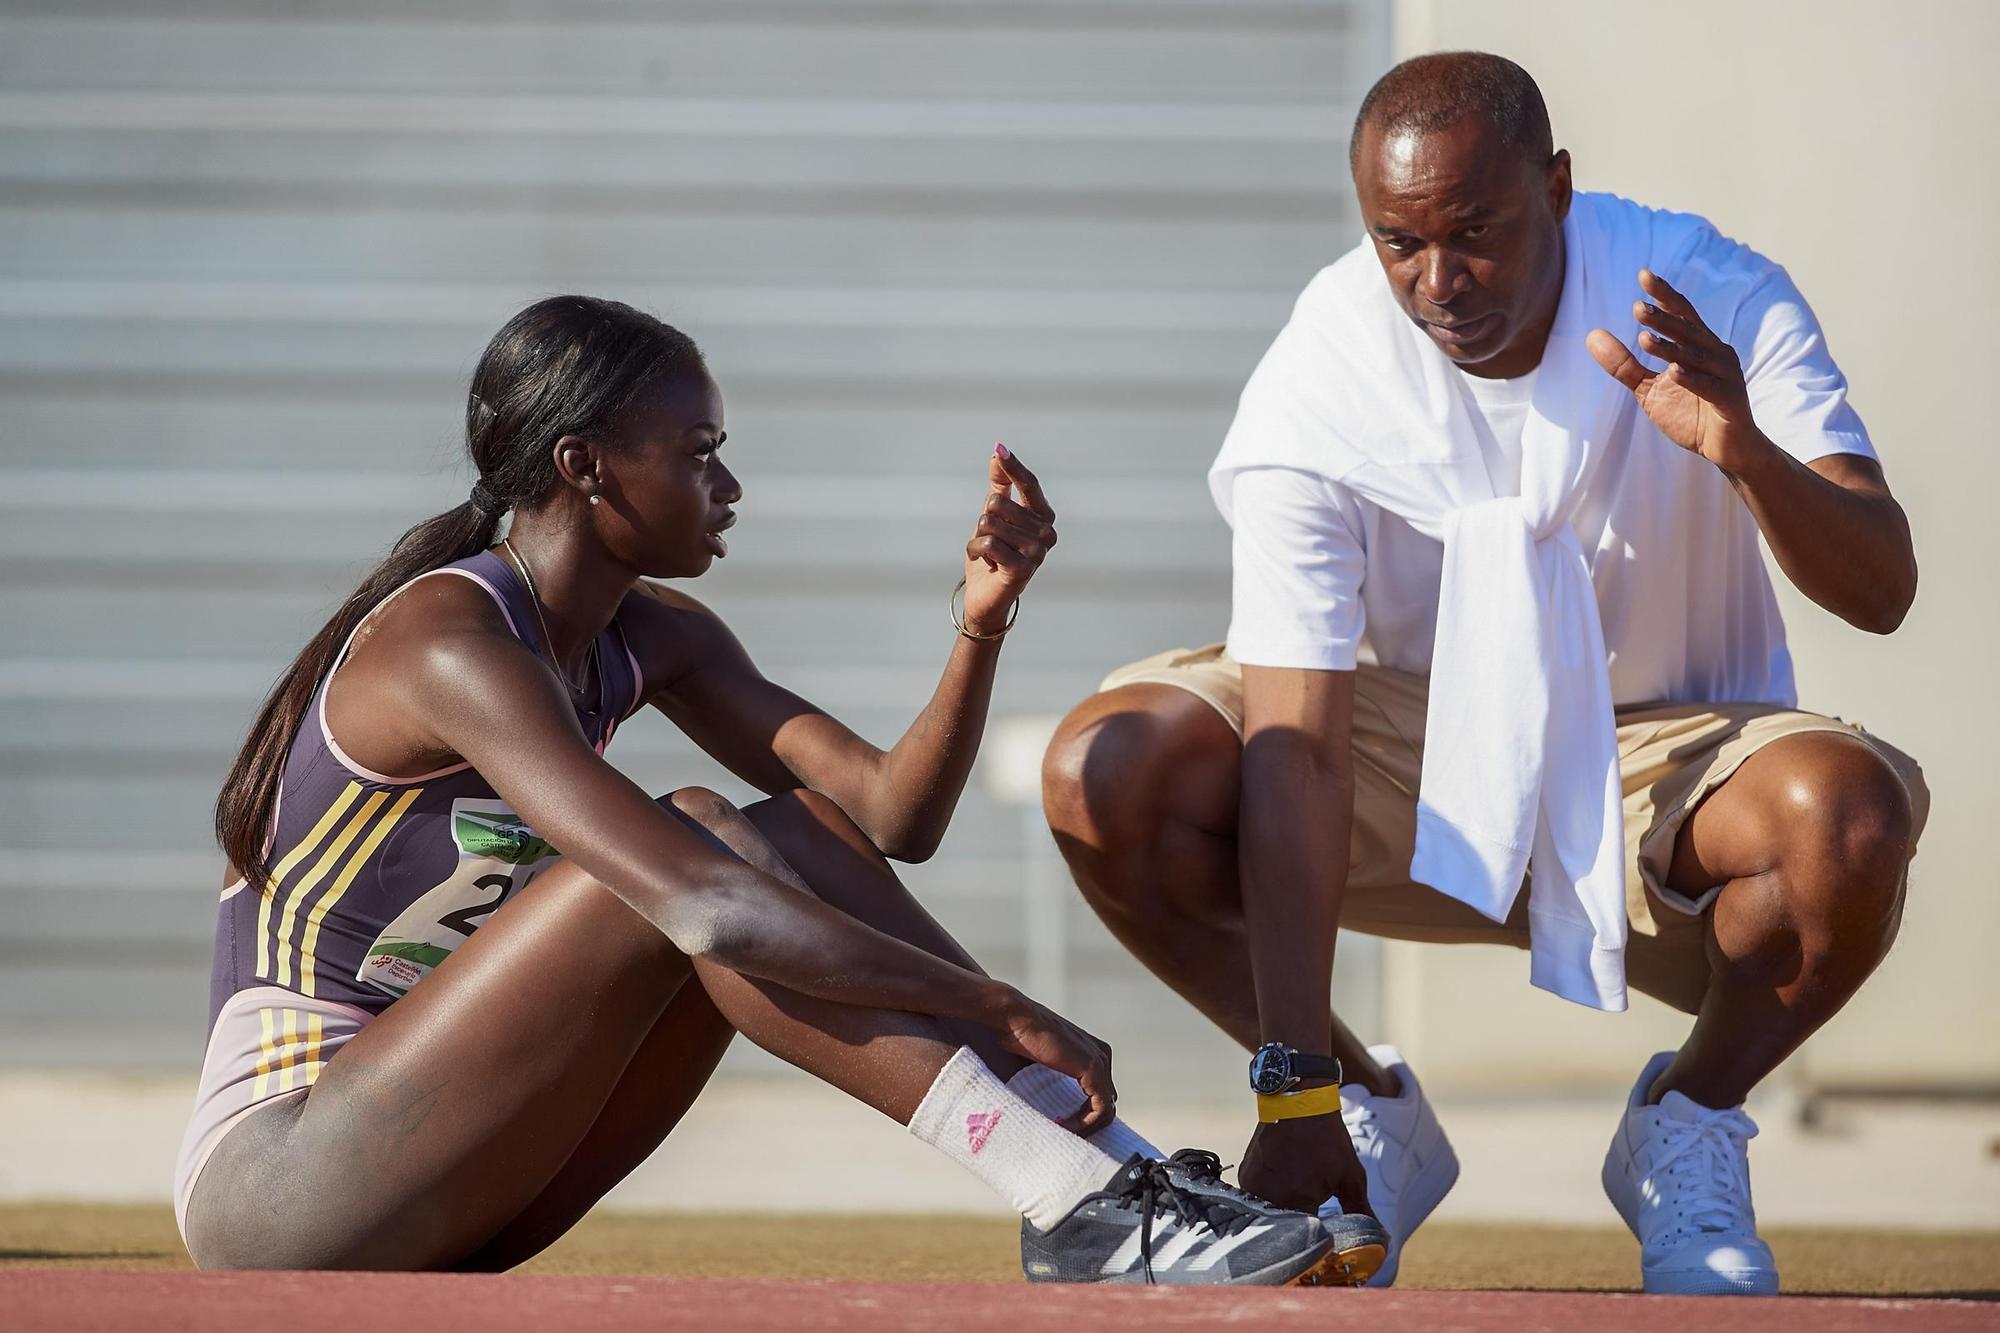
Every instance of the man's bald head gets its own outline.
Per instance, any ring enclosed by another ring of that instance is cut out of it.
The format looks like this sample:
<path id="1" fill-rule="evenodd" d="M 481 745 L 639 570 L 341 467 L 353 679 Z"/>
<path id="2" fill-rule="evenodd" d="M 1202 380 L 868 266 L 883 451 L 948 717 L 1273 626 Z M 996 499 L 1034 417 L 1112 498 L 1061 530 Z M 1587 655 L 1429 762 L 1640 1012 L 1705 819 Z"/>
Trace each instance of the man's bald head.
<path id="1" fill-rule="evenodd" d="M 1519 153 L 1524 161 L 1539 168 L 1555 152 L 1550 122 L 1539 87 L 1523 68 L 1499 55 L 1461 50 L 1423 55 L 1399 63 L 1375 83 L 1360 105 L 1350 146 L 1350 164 L 1358 168 L 1364 129 L 1373 125 L 1385 139 L 1401 134 L 1428 135 L 1474 118 L 1489 134 L 1491 143 Z"/>
<path id="2" fill-rule="evenodd" d="M 1564 268 L 1563 226 L 1571 196 L 1569 155 L 1554 149 L 1544 102 L 1532 79 L 1513 62 L 1484 53 L 1456 52 L 1419 57 L 1392 68 L 1368 94 L 1358 115 L 1351 156 L 1357 203 L 1393 294 L 1408 316 L 1463 370 L 1488 378 L 1514 378 L 1537 366 L 1560 298 Z"/>

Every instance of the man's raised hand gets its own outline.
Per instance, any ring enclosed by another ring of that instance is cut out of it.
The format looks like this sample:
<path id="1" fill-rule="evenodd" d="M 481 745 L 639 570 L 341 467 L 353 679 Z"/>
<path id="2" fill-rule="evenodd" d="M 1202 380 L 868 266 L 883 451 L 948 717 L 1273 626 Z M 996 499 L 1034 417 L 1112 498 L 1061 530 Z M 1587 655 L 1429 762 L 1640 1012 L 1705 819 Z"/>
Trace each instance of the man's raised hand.
<path id="1" fill-rule="evenodd" d="M 1643 327 L 1637 340 L 1640 350 L 1669 363 L 1663 373 L 1648 370 L 1625 344 L 1609 331 L 1595 328 L 1586 343 L 1596 362 L 1635 395 L 1643 411 L 1669 439 L 1728 471 L 1733 471 L 1760 438 L 1751 413 L 1743 371 L 1735 350 L 1709 329 L 1691 303 L 1662 278 L 1649 270 L 1640 270 L 1639 284 L 1652 301 L 1635 302 L 1635 316 Z"/>
<path id="2" fill-rule="evenodd" d="M 965 624 L 977 634 L 994 634 L 1006 625 L 1012 606 L 1057 541 L 1054 512 L 1034 474 L 1003 445 L 996 445 L 989 462 L 989 490 L 966 550 Z"/>

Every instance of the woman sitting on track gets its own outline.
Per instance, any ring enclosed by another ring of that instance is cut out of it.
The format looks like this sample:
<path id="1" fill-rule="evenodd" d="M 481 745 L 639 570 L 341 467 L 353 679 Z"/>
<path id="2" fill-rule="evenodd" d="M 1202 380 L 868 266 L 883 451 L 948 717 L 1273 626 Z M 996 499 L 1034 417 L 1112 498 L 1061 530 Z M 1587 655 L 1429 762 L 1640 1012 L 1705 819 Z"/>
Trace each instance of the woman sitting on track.
<path id="1" fill-rule="evenodd" d="M 1003 634 L 1056 531 L 1036 478 L 1001 448 L 967 557 L 963 627 L 931 702 L 886 753 L 761 675 L 724 623 L 698 601 L 640 580 L 697 576 L 722 554 L 741 489 L 721 459 L 723 403 L 693 342 L 650 316 L 613 302 L 566 295 L 528 307 L 494 336 L 472 378 L 466 429 L 479 480 L 468 503 L 413 528 L 292 664 L 261 710 L 217 803 L 217 835 L 233 866 L 220 905 L 207 1060 L 178 1170 L 176 1201 L 189 1251 L 202 1267 L 505 1269 L 546 1248 L 655 1148 L 699 1093 L 735 1031 L 903 1123 L 1022 1210 L 1024 1266 L 1032 1279 L 1280 1283 L 1337 1263 L 1318 1224 L 1219 1185 L 1207 1154 L 1164 1162 L 1116 1118 L 1107 1047 L 1010 986 L 991 979 L 905 892 L 882 855 L 919 860 L 936 847 L 973 763 Z M 655 801 L 600 757 L 617 725 L 649 702 L 769 798 L 744 810 L 692 787 Z"/>

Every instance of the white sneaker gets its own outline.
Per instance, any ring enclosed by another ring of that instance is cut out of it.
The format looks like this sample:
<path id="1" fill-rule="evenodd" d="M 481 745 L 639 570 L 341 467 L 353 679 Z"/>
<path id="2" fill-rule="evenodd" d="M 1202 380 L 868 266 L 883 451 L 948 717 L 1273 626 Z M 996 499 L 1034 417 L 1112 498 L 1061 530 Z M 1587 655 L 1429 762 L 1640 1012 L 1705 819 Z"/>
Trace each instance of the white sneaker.
<path id="1" fill-rule="evenodd" d="M 1642 1286 L 1647 1293 L 1776 1295 L 1780 1280 L 1772 1253 L 1756 1234 L 1747 1159 L 1747 1143 L 1759 1130 L 1741 1107 L 1721 1110 L 1704 1107 L 1678 1092 L 1668 1092 L 1659 1105 L 1646 1105 L 1647 1092 L 1675 1055 L 1666 1051 L 1653 1058 L 1637 1081 L 1603 1166 L 1602 1180 L 1607 1195 L 1642 1245 Z"/>
<path id="2" fill-rule="evenodd" d="M 1458 1177 L 1459 1163 L 1409 1066 L 1392 1045 L 1370 1046 L 1369 1053 L 1399 1082 L 1400 1094 L 1393 1098 L 1374 1095 L 1358 1083 L 1341 1087 L 1343 1120 L 1366 1172 L 1371 1210 L 1390 1238 L 1383 1264 L 1365 1285 L 1386 1288 L 1396 1281 L 1402 1246 L 1445 1197 Z M 1320 1210 L 1323 1216 L 1341 1212 L 1337 1200 L 1330 1199 Z"/>

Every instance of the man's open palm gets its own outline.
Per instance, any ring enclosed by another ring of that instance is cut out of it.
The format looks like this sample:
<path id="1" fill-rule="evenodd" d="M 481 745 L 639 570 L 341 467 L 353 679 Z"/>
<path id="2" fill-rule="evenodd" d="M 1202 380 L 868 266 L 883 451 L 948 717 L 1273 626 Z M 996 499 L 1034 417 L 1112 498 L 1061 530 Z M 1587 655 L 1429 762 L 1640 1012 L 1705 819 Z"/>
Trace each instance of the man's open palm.
<path id="1" fill-rule="evenodd" d="M 1642 409 L 1668 439 L 1722 467 L 1730 467 L 1745 440 L 1755 430 L 1741 365 L 1734 349 L 1707 328 L 1693 305 L 1657 274 L 1642 269 L 1639 283 L 1653 302 L 1635 302 L 1635 314 L 1643 328 L 1638 339 L 1639 349 L 1668 363 L 1665 372 L 1650 372 L 1624 343 L 1606 329 L 1592 330 L 1586 344 L 1600 366 L 1634 394 Z"/>

